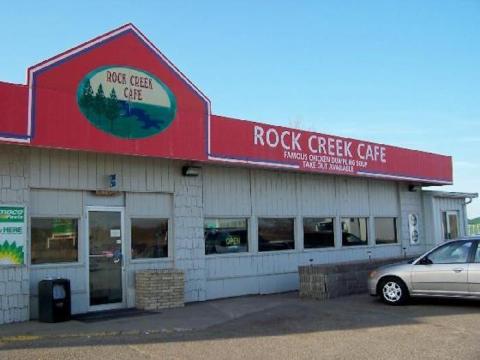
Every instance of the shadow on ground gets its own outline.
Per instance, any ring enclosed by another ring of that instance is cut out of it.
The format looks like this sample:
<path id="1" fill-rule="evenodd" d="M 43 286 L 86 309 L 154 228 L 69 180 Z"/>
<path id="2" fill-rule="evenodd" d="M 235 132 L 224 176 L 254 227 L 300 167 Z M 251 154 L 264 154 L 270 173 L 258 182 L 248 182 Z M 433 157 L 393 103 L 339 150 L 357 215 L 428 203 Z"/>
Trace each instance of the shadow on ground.
<path id="1" fill-rule="evenodd" d="M 351 330 L 360 330 L 417 325 L 438 318 L 452 326 L 470 326 L 464 323 L 470 319 L 473 324 L 480 324 L 480 301 L 449 299 L 415 299 L 405 306 L 389 306 L 367 295 L 359 295 L 323 301 L 299 299 L 297 293 L 276 295 L 246 297 L 191 304 L 182 309 L 174 310 L 182 316 L 191 316 L 191 320 L 196 326 L 181 328 L 169 328 L 166 324 L 169 311 L 158 315 L 153 315 L 152 322 L 144 316 L 129 318 L 119 331 L 118 321 L 110 323 L 115 332 L 103 331 L 109 327 L 109 321 L 102 323 L 102 332 L 82 333 L 82 329 L 75 333 L 76 322 L 69 322 L 70 332 L 65 335 L 53 332 L 43 334 L 24 332 L 17 332 L 18 337 L 8 340 L 4 326 L 0 330 L 3 340 L 0 346 L 0 351 L 12 349 L 80 346 L 160 343 L 256 337 L 271 337 L 294 334 L 302 334 Z M 207 322 L 208 317 L 218 316 L 218 321 Z M 193 317 L 198 315 L 204 322 Z M 56 324 L 48 324 L 55 329 Z M 143 322 L 141 328 L 137 322 Z M 189 322 L 186 317 L 185 324 Z"/>

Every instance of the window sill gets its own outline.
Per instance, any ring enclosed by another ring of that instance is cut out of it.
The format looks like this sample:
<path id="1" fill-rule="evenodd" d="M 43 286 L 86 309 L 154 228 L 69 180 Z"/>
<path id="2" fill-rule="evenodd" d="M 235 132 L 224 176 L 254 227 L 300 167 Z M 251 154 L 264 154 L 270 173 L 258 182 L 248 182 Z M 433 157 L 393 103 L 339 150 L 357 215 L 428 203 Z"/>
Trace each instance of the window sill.
<path id="1" fill-rule="evenodd" d="M 130 259 L 129 264 L 136 264 L 155 263 L 162 262 L 166 263 L 169 262 L 173 262 L 173 258 L 171 257 L 164 257 L 162 258 L 146 258 L 134 259 Z"/>
<path id="2" fill-rule="evenodd" d="M 303 252 L 309 253 L 307 252 L 313 252 L 324 251 L 328 252 L 342 249 L 332 246 L 332 247 L 328 247 L 310 248 L 305 248 L 304 247 Z"/>
<path id="3" fill-rule="evenodd" d="M 289 249 L 287 250 L 281 250 L 263 251 L 259 251 L 255 254 L 259 255 L 268 254 L 266 255 L 279 254 L 289 254 L 298 253 L 301 251 L 298 249 Z"/>
<path id="4" fill-rule="evenodd" d="M 250 252 L 240 252 L 236 253 L 232 253 L 214 254 L 205 254 L 205 258 L 208 259 L 224 258 L 233 257 L 244 257 L 256 255 L 256 253 Z"/>
<path id="5" fill-rule="evenodd" d="M 386 247 L 397 246 L 401 246 L 401 244 L 397 242 L 396 243 L 392 243 L 380 244 L 376 244 L 371 247 Z"/>
<path id="6" fill-rule="evenodd" d="M 86 265 L 82 262 L 72 262 L 66 263 L 68 262 L 64 262 L 60 263 L 55 263 L 35 264 L 30 264 L 31 269 L 47 269 L 61 267 L 59 268 L 74 267 L 83 267 Z"/>

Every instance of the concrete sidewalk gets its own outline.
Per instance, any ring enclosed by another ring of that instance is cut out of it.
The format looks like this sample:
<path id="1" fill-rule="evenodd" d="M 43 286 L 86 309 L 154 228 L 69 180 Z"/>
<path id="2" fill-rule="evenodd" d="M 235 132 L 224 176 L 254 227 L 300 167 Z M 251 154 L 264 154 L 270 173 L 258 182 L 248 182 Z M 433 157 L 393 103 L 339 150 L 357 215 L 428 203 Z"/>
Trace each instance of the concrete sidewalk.
<path id="1" fill-rule="evenodd" d="M 73 320 L 67 322 L 51 323 L 43 323 L 36 321 L 0 325 L 0 343 L 4 342 L 62 337 L 61 338 L 74 337 L 128 335 L 166 333 L 182 332 L 203 329 L 224 323 L 257 312 L 274 308 L 280 305 L 287 305 L 299 301 L 297 292 L 257 296 L 247 296 L 187 304 L 184 308 L 168 309 L 163 310 L 159 313 L 150 313 L 109 320 L 104 320 L 92 322 L 85 322 Z"/>

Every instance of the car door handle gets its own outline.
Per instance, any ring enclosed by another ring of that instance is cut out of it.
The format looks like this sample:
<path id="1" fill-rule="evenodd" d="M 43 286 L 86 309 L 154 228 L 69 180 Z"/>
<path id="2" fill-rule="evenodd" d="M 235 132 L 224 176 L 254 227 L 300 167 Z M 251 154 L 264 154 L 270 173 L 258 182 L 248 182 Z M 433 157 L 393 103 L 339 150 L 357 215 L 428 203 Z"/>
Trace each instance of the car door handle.
<path id="1" fill-rule="evenodd" d="M 465 269 L 461 268 L 456 268 L 452 270 L 456 273 L 459 273 L 463 271 Z"/>

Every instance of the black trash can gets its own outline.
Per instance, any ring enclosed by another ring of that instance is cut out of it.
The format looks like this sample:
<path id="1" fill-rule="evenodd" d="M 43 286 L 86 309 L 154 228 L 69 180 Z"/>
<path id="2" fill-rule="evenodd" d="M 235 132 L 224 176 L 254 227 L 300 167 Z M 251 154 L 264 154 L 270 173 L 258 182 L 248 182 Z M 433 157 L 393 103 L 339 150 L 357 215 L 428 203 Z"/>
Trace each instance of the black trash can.
<path id="1" fill-rule="evenodd" d="M 71 314 L 71 302 L 70 281 L 67 279 L 62 279 L 48 279 L 40 281 L 38 287 L 38 298 L 39 304 L 38 308 L 39 312 L 39 321 L 44 322 L 61 322 L 70 320 Z"/>

